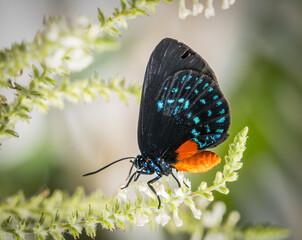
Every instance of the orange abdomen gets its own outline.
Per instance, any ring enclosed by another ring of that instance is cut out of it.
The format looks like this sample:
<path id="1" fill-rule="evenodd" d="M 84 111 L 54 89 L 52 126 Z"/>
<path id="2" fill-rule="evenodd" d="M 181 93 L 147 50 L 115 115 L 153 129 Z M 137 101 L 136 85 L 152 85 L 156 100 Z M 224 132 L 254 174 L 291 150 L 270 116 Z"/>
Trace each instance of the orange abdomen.
<path id="1" fill-rule="evenodd" d="M 221 158 L 216 154 L 210 151 L 201 151 L 194 154 L 189 157 L 180 159 L 178 158 L 177 157 L 176 164 L 174 165 L 177 170 L 182 171 L 196 173 L 201 172 L 205 172 L 209 170 L 218 164 L 221 160 Z"/>

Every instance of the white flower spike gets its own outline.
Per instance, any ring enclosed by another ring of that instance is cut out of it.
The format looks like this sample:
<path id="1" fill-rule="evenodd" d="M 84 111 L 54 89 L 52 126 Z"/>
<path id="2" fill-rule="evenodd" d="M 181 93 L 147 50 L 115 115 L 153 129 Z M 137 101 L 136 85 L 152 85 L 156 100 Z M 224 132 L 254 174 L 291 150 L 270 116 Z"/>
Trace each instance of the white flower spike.
<path id="1" fill-rule="evenodd" d="M 180 0 L 179 5 L 179 18 L 184 19 L 189 16 L 192 15 L 192 16 L 196 16 L 202 13 L 205 8 L 204 14 L 206 18 L 209 18 L 215 16 L 214 0 L 192 0 L 192 11 L 186 7 L 186 0 Z M 221 8 L 223 9 L 227 9 L 236 2 L 234 1 L 236 0 L 222 0 L 221 4 Z M 201 3 L 204 2 L 204 4 Z"/>

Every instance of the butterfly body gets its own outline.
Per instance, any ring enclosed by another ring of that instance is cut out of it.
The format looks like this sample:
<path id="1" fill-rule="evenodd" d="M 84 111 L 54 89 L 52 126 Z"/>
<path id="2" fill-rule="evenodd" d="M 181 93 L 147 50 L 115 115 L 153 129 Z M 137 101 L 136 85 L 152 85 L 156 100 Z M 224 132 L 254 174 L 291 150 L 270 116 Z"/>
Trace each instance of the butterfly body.
<path id="1" fill-rule="evenodd" d="M 134 165 L 136 168 L 140 173 L 140 174 L 151 175 L 155 173 L 156 174 L 159 176 L 165 175 L 167 176 L 172 173 L 172 168 L 170 164 L 165 161 L 165 160 L 158 157 L 154 159 L 151 159 L 147 157 L 141 156 L 143 155 L 139 155 L 135 158 L 134 163 Z"/>
<path id="2" fill-rule="evenodd" d="M 156 46 L 151 55 L 146 69 L 141 100 L 138 127 L 138 143 L 141 154 L 131 159 L 132 165 L 128 177 L 128 181 L 124 188 L 128 186 L 132 181 L 136 181 L 140 175 L 154 175 L 154 178 L 147 182 L 150 188 L 156 195 L 160 206 L 161 202 L 152 184 L 164 176 L 172 175 L 179 186 L 181 185 L 173 173 L 173 169 L 188 172 L 205 172 L 217 165 L 220 161 L 220 156 L 208 150 L 223 142 L 228 136 L 227 132 L 230 124 L 229 106 L 220 89 L 215 74 L 203 58 L 186 45 L 173 39 L 165 38 Z M 98 172 L 119 161 L 126 160 L 131 158 L 122 158 L 88 175 Z M 131 172 L 135 167 L 135 173 Z"/>

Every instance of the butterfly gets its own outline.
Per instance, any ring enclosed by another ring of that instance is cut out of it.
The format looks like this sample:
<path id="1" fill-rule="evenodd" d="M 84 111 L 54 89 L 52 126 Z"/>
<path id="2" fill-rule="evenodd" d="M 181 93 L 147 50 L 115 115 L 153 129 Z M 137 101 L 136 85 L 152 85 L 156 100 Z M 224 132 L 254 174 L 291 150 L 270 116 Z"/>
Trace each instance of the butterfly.
<path id="1" fill-rule="evenodd" d="M 161 208 L 161 201 L 153 185 L 157 181 L 163 176 L 171 175 L 180 187 L 180 183 L 173 171 L 179 171 L 195 173 L 206 172 L 218 164 L 221 159 L 216 153 L 208 150 L 223 142 L 228 136 L 227 132 L 230 124 L 230 113 L 228 103 L 221 91 L 213 71 L 203 58 L 186 45 L 171 38 L 165 38 L 156 46 L 151 55 L 146 69 L 141 98 L 138 127 L 138 143 L 141 153 L 135 157 L 126 157 L 115 161 L 95 171 L 85 174 L 85 176 L 97 173 L 120 161 L 129 160 L 132 164 L 128 176 L 128 181 L 123 188 L 127 188 L 132 181 L 137 181 L 141 175 L 156 175 L 146 183 L 158 199 L 158 208 Z"/>

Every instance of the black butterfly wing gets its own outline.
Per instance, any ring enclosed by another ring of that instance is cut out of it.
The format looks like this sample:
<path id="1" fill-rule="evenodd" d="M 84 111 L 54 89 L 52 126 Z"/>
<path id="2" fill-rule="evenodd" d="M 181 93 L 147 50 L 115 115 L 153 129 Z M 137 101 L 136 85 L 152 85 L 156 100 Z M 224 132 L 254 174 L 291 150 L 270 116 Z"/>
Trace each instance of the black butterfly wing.
<path id="1" fill-rule="evenodd" d="M 221 92 L 213 72 L 205 61 L 196 53 L 187 46 L 172 39 L 165 39 L 160 42 L 151 55 L 146 71 L 141 102 L 140 113 L 138 128 L 138 141 L 140 149 L 143 155 L 153 158 L 165 155 L 165 159 L 175 158 L 174 154 L 176 149 L 187 140 L 191 139 L 197 143 L 200 149 L 203 149 L 215 146 L 226 138 L 229 125 L 229 110 L 228 105 Z"/>

